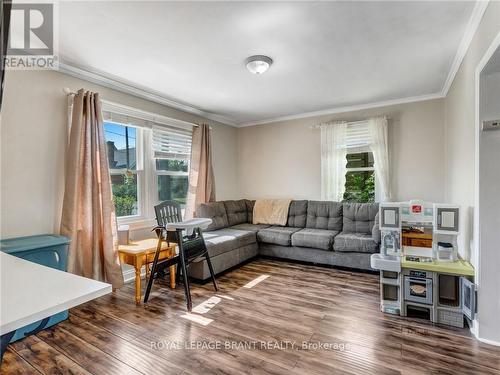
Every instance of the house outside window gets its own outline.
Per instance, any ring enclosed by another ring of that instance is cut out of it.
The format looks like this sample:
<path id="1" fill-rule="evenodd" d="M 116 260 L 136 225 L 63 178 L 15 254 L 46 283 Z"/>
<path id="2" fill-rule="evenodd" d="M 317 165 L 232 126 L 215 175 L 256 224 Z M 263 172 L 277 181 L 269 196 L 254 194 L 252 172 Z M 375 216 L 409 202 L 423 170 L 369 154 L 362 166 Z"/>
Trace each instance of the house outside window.
<path id="1" fill-rule="evenodd" d="M 134 216 L 140 215 L 138 191 L 137 158 L 137 150 L 136 143 L 138 130 L 124 125 L 105 121 L 104 125 L 108 162 L 111 178 L 114 203 L 117 217 Z"/>

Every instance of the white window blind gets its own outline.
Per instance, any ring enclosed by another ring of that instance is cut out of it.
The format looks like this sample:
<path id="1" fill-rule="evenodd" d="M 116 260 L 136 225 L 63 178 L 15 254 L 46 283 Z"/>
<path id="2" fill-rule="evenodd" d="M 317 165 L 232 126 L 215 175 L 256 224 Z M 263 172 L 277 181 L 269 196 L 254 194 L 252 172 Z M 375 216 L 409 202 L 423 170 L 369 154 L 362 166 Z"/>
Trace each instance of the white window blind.
<path id="1" fill-rule="evenodd" d="M 368 124 L 369 123 L 364 121 L 362 122 L 352 123 L 347 125 L 346 138 L 346 148 L 351 149 L 355 148 L 360 149 L 367 147 L 370 143 L 370 134 Z"/>
<path id="2" fill-rule="evenodd" d="M 153 125 L 153 144 L 154 158 L 159 159 L 181 159 L 188 160 L 190 159 L 192 136 L 192 130 L 166 126 L 161 126 Z"/>

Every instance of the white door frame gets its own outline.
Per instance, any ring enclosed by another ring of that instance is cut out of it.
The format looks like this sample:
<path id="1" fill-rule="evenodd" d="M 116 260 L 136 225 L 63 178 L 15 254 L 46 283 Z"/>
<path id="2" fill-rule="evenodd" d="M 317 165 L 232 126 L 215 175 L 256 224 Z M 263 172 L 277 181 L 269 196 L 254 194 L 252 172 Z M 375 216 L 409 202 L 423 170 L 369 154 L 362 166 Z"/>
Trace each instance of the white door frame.
<path id="1" fill-rule="evenodd" d="M 481 270 L 480 263 L 481 257 L 480 246 L 481 242 L 480 237 L 480 229 L 479 185 L 480 149 L 481 122 L 480 113 L 480 99 L 481 95 L 480 88 L 480 80 L 482 71 L 500 45 L 500 31 L 493 40 L 476 67 L 475 74 L 475 178 L 474 185 L 475 189 L 474 206 L 474 228 L 473 232 L 474 240 L 474 248 L 475 252 L 474 257 L 476 268 L 475 282 L 479 290 L 481 287 Z M 475 320 L 471 330 L 478 340 L 484 342 L 495 345 L 500 345 L 500 343 L 485 339 L 480 338 L 479 323 Z"/>

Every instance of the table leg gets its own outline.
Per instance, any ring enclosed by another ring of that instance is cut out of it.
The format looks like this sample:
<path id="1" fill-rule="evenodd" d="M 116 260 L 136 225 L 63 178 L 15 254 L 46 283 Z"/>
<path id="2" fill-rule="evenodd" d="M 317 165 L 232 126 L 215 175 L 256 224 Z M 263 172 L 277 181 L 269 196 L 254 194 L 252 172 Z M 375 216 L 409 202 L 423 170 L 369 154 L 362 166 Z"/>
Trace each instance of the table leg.
<path id="1" fill-rule="evenodd" d="M 177 266 L 173 265 L 169 267 L 170 271 L 170 285 L 171 289 L 175 289 L 176 285 L 176 267 Z"/>
<path id="2" fill-rule="evenodd" d="M 141 304 L 141 274 L 142 262 L 136 262 L 135 267 L 135 299 L 137 304 Z"/>

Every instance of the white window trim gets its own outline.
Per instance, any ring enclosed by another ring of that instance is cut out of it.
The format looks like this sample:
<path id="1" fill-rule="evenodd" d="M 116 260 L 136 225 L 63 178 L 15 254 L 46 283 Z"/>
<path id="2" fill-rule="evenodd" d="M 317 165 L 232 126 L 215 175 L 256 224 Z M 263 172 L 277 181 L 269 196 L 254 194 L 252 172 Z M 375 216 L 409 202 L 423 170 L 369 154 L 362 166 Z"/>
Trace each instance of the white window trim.
<path id="1" fill-rule="evenodd" d="M 140 110 L 130 107 L 102 100 L 102 110 L 132 119 L 139 119 L 145 121 L 145 126 L 138 126 L 132 123 L 123 123 L 128 121 L 121 121 L 105 120 L 105 122 L 113 122 L 124 126 L 136 128 L 136 170 L 138 187 L 138 208 L 139 214 L 127 216 L 117 217 L 117 225 L 128 225 L 131 230 L 150 228 L 156 224 L 154 208 L 159 202 L 157 181 L 159 175 L 176 175 L 189 176 L 189 166 L 187 172 L 173 171 L 157 171 L 153 152 L 152 137 L 147 133 L 152 132 L 152 125 L 165 125 L 185 129 L 191 129 L 197 125 L 187 122 Z M 110 173 L 123 173 L 123 170 L 110 170 Z M 146 183 L 151 180 L 155 183 Z"/>

